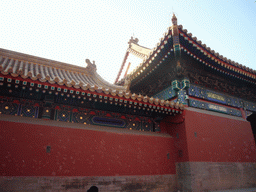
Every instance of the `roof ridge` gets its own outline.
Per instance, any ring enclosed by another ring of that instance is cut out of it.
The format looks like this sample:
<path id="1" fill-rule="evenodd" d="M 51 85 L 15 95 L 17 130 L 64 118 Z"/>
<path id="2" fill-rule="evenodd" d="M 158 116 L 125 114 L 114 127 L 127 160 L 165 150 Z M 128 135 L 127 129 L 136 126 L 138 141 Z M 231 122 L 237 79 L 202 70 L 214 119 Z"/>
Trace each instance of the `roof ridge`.
<path id="1" fill-rule="evenodd" d="M 0 54 L 3 54 L 8 57 L 16 60 L 25 61 L 27 62 L 45 66 L 50 67 L 54 67 L 75 72 L 84 73 L 88 73 L 88 71 L 86 69 L 86 67 L 77 66 L 73 64 L 70 64 L 62 62 L 44 58 L 31 55 L 14 51 L 9 50 L 1 48 L 0 49 Z"/>
<path id="2" fill-rule="evenodd" d="M 0 49 L 0 73 L 4 75 L 8 75 L 9 74 L 14 77 L 20 76 L 24 79 L 30 78 L 34 81 L 39 80 L 37 81 L 44 82 L 48 82 L 52 84 L 65 85 L 69 87 L 82 88 L 86 87 L 105 88 L 115 92 L 117 91 L 126 92 L 127 90 L 127 86 L 122 86 L 114 85 L 104 80 L 96 71 L 96 67 L 95 62 L 91 63 L 89 59 L 86 59 L 87 67 L 85 68 L 64 63 L 50 60 L 12 51 Z"/>
<path id="3" fill-rule="evenodd" d="M 200 40 L 198 40 L 196 36 L 193 37 L 192 33 L 187 30 L 188 29 L 183 29 L 183 26 L 181 25 L 179 25 L 178 28 L 189 37 L 193 41 L 199 45 L 206 51 L 211 54 L 225 62 L 233 66 L 241 69 L 251 73 L 254 74 L 256 74 L 256 70 L 255 70 L 251 68 L 234 61 L 225 57 L 209 47 L 205 44 Z"/>

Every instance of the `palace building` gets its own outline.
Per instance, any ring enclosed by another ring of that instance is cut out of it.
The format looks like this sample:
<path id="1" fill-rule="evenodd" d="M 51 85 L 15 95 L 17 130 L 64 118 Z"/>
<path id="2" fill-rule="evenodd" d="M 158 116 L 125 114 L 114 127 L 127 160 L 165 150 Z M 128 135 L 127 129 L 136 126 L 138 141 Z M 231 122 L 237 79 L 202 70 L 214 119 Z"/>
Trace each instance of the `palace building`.
<path id="1" fill-rule="evenodd" d="M 226 189 L 249 188 L 256 186 L 256 149 L 255 145 L 256 129 L 255 125 L 256 103 L 256 71 L 228 59 L 208 47 L 177 23 L 177 18 L 173 15 L 172 24 L 154 49 L 149 49 L 138 44 L 138 39 L 132 37 L 114 85 L 109 83 L 98 75 L 96 64 L 86 59 L 87 67 L 85 68 L 3 49 L 0 49 L 0 140 L 1 144 L 0 163 L 0 191 L 86 191 L 93 185 L 98 187 L 100 191 L 210 191 Z M 144 60 L 129 74 L 130 63 L 126 63 L 129 54 L 133 54 Z"/>

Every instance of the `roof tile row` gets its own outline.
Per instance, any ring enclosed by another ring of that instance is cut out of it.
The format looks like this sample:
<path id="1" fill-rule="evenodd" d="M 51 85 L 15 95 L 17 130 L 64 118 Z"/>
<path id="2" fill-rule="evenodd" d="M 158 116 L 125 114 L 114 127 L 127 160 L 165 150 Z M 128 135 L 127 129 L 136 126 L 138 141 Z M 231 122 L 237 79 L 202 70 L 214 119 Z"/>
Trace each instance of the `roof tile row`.
<path id="1" fill-rule="evenodd" d="M 249 72 L 252 73 L 256 74 L 256 70 L 254 70 L 250 68 L 238 63 L 238 62 L 233 61 L 230 59 L 228 59 L 222 55 L 221 55 L 217 52 L 216 52 L 209 47 L 208 47 L 204 44 L 202 44 L 202 41 L 198 40 L 197 41 L 197 37 L 193 37 L 192 33 L 188 33 L 187 29 L 183 29 L 183 26 L 181 25 L 179 25 L 179 29 L 183 32 L 189 37 L 196 43 L 206 49 L 206 50 L 220 59 L 234 66 L 235 67 L 237 67 L 241 69 Z"/>
<path id="2" fill-rule="evenodd" d="M 192 44 L 193 42 L 199 46 L 201 46 L 203 51 L 206 53 L 208 52 L 209 53 L 213 55 L 219 59 L 231 65 L 235 68 L 236 67 L 241 69 L 247 72 L 254 74 L 256 74 L 256 70 L 254 70 L 250 68 L 233 61 L 221 55 L 217 52 L 216 52 L 209 47 L 206 46 L 206 44 L 202 44 L 202 41 L 198 40 L 197 37 L 193 37 L 192 34 L 193 33 L 188 33 L 188 32 L 185 28 L 184 30 L 182 25 L 179 25 L 178 27 L 180 31 L 190 38 Z M 159 48 L 161 48 L 160 46 L 167 37 L 167 39 L 171 38 L 171 33 L 172 27 L 168 27 L 170 28 L 167 28 L 167 31 L 156 45 L 151 51 L 148 57 L 144 58 L 142 63 L 141 63 L 132 71 L 133 72 L 126 77 L 129 78 L 134 79 L 136 74 L 139 73 L 140 73 L 141 68 L 148 63 L 149 59 L 154 55 L 157 54 L 157 51 L 160 52 Z"/>
<path id="3" fill-rule="evenodd" d="M 61 63 L 55 61 L 48 65 L 44 65 L 44 62 L 38 63 L 30 62 L 31 57 L 35 58 L 34 56 L 24 55 L 27 57 L 22 59 L 17 59 L 18 56 L 23 55 L 19 53 L 6 50 L 0 49 L 0 72 L 4 75 L 10 75 L 16 77 L 20 76 L 24 79 L 30 78 L 34 81 L 37 80 L 41 82 L 48 82 L 52 84 L 64 85 L 68 87 L 80 88 L 84 90 L 89 90 L 92 92 L 110 94 L 113 96 L 125 97 L 127 99 L 137 100 L 139 101 L 148 102 L 151 104 L 159 105 L 183 110 L 184 106 L 181 104 L 157 99 L 159 98 L 149 98 L 148 96 L 144 96 L 130 93 L 127 86 L 119 86 L 111 84 L 106 81 L 100 77 L 96 71 L 96 67 L 95 64 L 91 64 L 89 60 L 86 60 L 88 66 L 81 72 L 69 70 L 72 68 L 67 69 L 71 65 Z M 13 55 L 7 54 L 9 55 L 3 54 L 7 51 Z M 62 64 L 63 68 L 60 68 L 60 64 Z M 42 58 L 38 58 L 38 60 L 42 60 Z M 56 64 L 56 68 L 54 64 Z"/>

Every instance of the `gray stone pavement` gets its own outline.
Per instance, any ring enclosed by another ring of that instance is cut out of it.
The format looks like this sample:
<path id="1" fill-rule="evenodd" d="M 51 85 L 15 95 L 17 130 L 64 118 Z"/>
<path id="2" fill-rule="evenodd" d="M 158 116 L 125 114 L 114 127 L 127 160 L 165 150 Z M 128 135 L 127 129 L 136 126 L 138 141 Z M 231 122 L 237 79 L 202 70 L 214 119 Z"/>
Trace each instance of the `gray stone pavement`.
<path id="1" fill-rule="evenodd" d="M 237 189 L 223 190 L 211 191 L 214 192 L 256 192 L 256 188 L 245 188 L 243 189 Z"/>

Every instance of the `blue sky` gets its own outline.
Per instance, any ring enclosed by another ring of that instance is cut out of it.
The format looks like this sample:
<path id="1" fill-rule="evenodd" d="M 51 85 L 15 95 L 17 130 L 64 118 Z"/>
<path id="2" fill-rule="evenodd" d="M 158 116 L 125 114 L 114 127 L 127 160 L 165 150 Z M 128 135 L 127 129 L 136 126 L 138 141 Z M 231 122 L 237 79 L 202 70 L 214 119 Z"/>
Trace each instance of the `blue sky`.
<path id="1" fill-rule="evenodd" d="M 133 34 L 139 39 L 139 44 L 149 48 L 154 48 L 169 26 L 171 26 L 171 17 L 173 10 L 176 15 L 181 25 L 209 47 L 227 58 L 256 70 L 256 2 L 252 0 L 172 0 L 165 1 L 157 0 L 142 0 L 138 1 L 134 0 L 125 1 L 111 0 L 80 1 L 76 0 L 72 1 L 33 1 L 23 1 L 1 0 L 0 5 L 1 9 L 0 14 L 0 47 L 6 49 L 54 60 L 86 67 L 85 59 L 95 60 L 97 67 L 97 72 L 106 80 L 113 83 L 123 60 L 128 45 L 127 43 Z"/>

